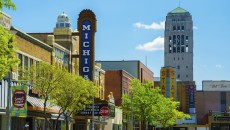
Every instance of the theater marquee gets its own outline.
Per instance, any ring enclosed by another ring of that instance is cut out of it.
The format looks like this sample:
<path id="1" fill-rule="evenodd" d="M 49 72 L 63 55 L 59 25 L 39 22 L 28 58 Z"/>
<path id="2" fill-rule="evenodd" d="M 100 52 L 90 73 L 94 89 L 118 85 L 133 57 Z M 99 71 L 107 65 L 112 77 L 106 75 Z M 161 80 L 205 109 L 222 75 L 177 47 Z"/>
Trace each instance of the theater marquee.
<path id="1" fill-rule="evenodd" d="M 94 13 L 90 10 L 84 10 L 80 13 L 78 21 L 78 27 L 80 34 L 80 71 L 80 75 L 86 79 L 93 81 L 94 80 L 94 76 L 95 54 L 95 43 L 94 38 L 96 30 L 96 17 Z"/>

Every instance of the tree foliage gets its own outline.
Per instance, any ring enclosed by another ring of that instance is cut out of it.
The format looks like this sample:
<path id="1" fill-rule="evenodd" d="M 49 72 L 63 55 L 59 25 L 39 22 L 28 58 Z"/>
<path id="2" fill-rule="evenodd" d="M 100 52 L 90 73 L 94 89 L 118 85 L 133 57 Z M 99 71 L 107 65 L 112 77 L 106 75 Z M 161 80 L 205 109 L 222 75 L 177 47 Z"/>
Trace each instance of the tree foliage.
<path id="1" fill-rule="evenodd" d="M 12 0 L 0 0 L 0 11 L 4 8 L 2 7 L 6 7 L 6 8 L 15 10 L 16 9 L 16 5 L 14 4 Z"/>
<path id="2" fill-rule="evenodd" d="M 59 116 L 63 114 L 66 118 L 66 122 L 68 122 L 70 121 L 68 120 L 71 115 L 77 113 L 75 112 L 80 111 L 84 109 L 86 105 L 88 105 L 92 103 L 92 97 L 96 96 L 98 93 L 98 87 L 94 85 L 94 83 L 90 81 L 86 80 L 80 76 L 68 73 L 65 78 L 66 78 L 65 82 L 63 84 L 59 84 L 58 88 L 56 89 L 55 93 L 52 93 L 51 96 L 52 102 L 60 107 L 60 109 Z M 67 127 L 69 126 L 68 123 L 66 125 L 66 129 L 70 129 Z"/>
<path id="3" fill-rule="evenodd" d="M 48 110 L 48 104 L 52 104 L 59 107 L 60 109 L 58 113 L 58 117 L 56 120 L 58 120 L 61 115 L 64 115 L 67 123 L 66 122 L 66 127 L 68 130 L 68 124 L 70 117 L 74 112 L 79 111 L 84 109 L 86 105 L 90 104 L 92 100 L 91 101 L 92 97 L 96 96 L 98 91 L 97 87 L 91 82 L 82 78 L 80 76 L 69 73 L 67 70 L 58 68 L 52 65 L 46 63 L 40 62 L 38 66 L 33 66 L 28 72 L 24 71 L 23 70 L 24 74 L 23 74 L 25 79 L 29 79 L 31 81 L 33 85 L 32 89 L 40 95 L 40 97 L 44 99 L 44 107 L 43 111 L 46 122 L 45 126 L 50 126 L 51 129 L 57 129 L 55 128 L 57 125 L 57 121 L 55 126 L 53 126 L 51 122 L 49 122 L 47 114 Z"/>
<path id="4" fill-rule="evenodd" d="M 124 94 L 122 97 L 122 102 L 123 100 L 122 107 L 124 111 L 125 111 L 127 115 L 134 114 L 135 119 L 141 122 L 141 125 L 142 129 L 146 129 L 146 123 L 148 122 L 155 125 L 165 128 L 170 126 L 174 124 L 176 120 L 183 119 L 189 116 L 177 110 L 178 106 L 179 106 L 179 102 L 172 101 L 171 99 L 165 98 L 162 94 L 161 96 L 160 89 L 158 88 L 152 88 L 153 84 L 148 82 L 142 84 L 139 80 L 135 79 L 134 79 L 131 84 L 130 94 Z"/>
<path id="5" fill-rule="evenodd" d="M 19 59 L 17 58 L 15 52 L 16 54 L 15 43 L 16 45 L 14 34 L 11 34 L 0 25 L 0 79 L 1 79 L 8 74 L 8 73 L 12 67 L 19 63 Z"/>

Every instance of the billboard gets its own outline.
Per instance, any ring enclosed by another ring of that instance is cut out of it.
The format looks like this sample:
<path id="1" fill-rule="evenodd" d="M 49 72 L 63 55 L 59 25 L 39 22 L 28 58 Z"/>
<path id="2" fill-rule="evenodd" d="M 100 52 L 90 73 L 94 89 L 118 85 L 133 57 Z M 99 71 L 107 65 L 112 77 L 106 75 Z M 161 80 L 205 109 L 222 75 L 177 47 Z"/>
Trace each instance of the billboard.
<path id="1" fill-rule="evenodd" d="M 230 91 L 230 81 L 225 80 L 221 80 L 217 81 L 219 80 L 214 81 L 212 80 L 204 80 L 206 81 L 202 81 L 202 85 L 203 91 Z"/>

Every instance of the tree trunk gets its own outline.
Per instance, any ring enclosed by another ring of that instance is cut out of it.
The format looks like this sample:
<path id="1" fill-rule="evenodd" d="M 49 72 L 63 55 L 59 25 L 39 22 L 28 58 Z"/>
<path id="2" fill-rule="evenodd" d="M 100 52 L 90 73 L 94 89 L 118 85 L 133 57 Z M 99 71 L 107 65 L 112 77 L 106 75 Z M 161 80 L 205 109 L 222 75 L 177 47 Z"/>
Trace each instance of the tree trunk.
<path id="1" fill-rule="evenodd" d="M 69 130 L 69 122 L 67 118 L 66 119 L 66 130 Z"/>
<path id="2" fill-rule="evenodd" d="M 141 130 L 146 130 L 146 121 L 141 121 Z"/>

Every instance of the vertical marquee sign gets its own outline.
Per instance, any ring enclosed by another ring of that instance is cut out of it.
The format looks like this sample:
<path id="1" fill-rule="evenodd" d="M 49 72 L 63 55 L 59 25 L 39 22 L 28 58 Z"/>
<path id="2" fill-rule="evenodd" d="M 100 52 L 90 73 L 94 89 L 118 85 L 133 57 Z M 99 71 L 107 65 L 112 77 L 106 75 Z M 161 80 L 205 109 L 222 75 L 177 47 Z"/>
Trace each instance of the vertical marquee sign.
<path id="1" fill-rule="evenodd" d="M 90 10 L 83 10 L 80 14 L 78 20 L 78 27 L 80 38 L 79 36 L 80 42 L 80 46 L 79 44 L 80 50 L 80 61 L 79 59 L 80 65 L 80 75 L 86 79 L 93 81 L 94 80 L 94 76 L 95 54 L 95 42 L 94 38 L 96 30 L 96 17 L 94 13 Z"/>

